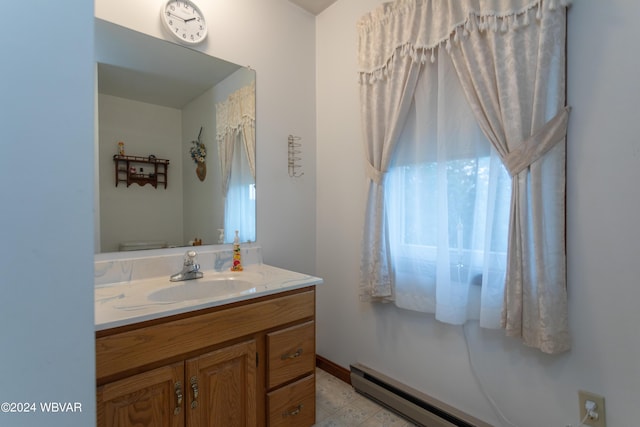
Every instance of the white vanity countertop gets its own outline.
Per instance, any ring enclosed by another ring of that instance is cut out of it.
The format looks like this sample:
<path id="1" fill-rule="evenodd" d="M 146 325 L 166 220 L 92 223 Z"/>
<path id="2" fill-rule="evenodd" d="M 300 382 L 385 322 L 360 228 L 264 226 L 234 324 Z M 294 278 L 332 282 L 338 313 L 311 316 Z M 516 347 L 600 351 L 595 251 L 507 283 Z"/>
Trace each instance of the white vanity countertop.
<path id="1" fill-rule="evenodd" d="M 321 278 L 290 271 L 262 264 L 244 266 L 244 271 L 238 273 L 226 271 L 220 272 L 203 270 L 204 278 L 187 281 L 170 282 L 168 277 L 157 277 L 105 285 L 95 286 L 95 330 L 98 331 L 201 309 L 213 307 L 324 283 Z M 217 279 L 206 286 L 218 287 L 219 292 L 197 299 L 173 301 L 165 296 L 185 285 L 191 286 Z M 153 298 L 152 294 L 164 289 L 165 298 Z M 250 285 L 245 284 L 235 289 L 234 284 L 240 280 L 249 280 Z"/>

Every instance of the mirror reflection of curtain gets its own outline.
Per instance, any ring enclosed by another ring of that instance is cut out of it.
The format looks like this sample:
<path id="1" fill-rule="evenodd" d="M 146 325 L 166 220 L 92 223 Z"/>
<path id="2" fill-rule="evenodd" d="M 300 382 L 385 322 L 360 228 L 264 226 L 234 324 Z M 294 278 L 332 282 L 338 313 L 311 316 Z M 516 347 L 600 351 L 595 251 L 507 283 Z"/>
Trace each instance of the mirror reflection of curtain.
<path id="1" fill-rule="evenodd" d="M 255 216 L 256 208 L 255 201 L 255 184 L 248 159 L 244 142 L 242 137 L 238 134 L 231 159 L 230 175 L 228 185 L 228 190 L 225 201 L 225 225 L 224 227 L 225 243 L 232 243 L 235 237 L 235 230 L 239 230 L 239 237 L 241 242 L 256 241 Z M 246 215 L 250 212 L 253 215 Z"/>
<path id="2" fill-rule="evenodd" d="M 256 241 L 255 222 L 255 81 L 233 93 L 224 101 L 216 104 L 216 120 L 217 138 L 222 178 L 223 195 L 225 199 L 225 243 L 231 243 L 235 236 L 235 230 L 239 231 L 240 241 Z"/>

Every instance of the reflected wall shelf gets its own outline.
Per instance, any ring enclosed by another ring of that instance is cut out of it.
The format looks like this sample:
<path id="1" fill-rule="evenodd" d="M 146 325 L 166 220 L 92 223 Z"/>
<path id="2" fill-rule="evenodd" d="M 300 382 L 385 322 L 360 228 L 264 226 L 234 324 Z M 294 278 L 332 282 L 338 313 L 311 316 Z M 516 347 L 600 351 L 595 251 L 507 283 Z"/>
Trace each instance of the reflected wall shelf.
<path id="1" fill-rule="evenodd" d="M 169 160 L 165 159 L 159 159 L 152 156 L 145 157 L 139 156 L 115 155 L 113 156 L 115 167 L 115 186 L 117 187 L 119 183 L 126 183 L 128 188 L 132 183 L 136 183 L 141 186 L 149 184 L 156 188 L 160 185 L 164 185 L 165 190 L 167 187 L 167 175 Z"/>

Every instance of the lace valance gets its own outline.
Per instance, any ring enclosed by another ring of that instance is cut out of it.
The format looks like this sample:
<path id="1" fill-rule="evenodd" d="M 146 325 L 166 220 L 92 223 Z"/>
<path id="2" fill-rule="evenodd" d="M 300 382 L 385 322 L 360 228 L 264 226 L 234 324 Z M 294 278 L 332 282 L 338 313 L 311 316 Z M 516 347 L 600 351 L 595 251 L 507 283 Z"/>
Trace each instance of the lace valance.
<path id="1" fill-rule="evenodd" d="M 410 55 L 414 61 L 424 63 L 428 60 L 434 62 L 439 46 L 449 50 L 452 42 L 466 36 L 472 31 L 482 31 L 487 30 L 504 32 L 528 25 L 531 19 L 540 19 L 543 7 L 553 11 L 558 7 L 567 7 L 571 0 L 396 0 L 383 4 L 361 18 L 357 24 L 358 34 L 358 71 L 361 82 L 373 82 L 385 77 L 394 54 Z"/>
<path id="2" fill-rule="evenodd" d="M 227 100 L 216 104 L 216 137 L 218 141 L 222 141 L 227 134 L 238 133 L 244 125 L 255 126 L 255 81 L 250 84 L 239 89 L 228 96 Z"/>

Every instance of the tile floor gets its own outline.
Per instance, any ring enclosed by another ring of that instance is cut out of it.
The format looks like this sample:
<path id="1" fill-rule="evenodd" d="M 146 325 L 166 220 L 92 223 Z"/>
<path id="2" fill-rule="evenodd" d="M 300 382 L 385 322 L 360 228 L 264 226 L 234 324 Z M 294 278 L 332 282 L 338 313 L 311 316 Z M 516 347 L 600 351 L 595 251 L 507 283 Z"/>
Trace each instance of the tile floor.
<path id="1" fill-rule="evenodd" d="M 407 421 L 359 394 L 348 384 L 320 369 L 316 369 L 316 422 L 315 427 L 416 427 Z"/>

